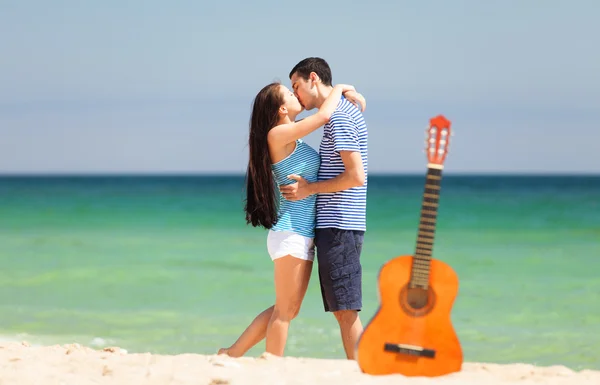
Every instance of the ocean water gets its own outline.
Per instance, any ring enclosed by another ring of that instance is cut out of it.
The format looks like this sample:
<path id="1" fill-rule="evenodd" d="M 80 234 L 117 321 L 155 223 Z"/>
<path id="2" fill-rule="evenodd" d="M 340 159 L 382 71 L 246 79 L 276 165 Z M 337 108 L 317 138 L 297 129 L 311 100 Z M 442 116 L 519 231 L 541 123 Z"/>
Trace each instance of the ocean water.
<path id="1" fill-rule="evenodd" d="M 78 343 L 96 347 L 119 345 L 131 352 L 211 354 L 234 341 L 256 314 L 274 302 L 272 263 L 266 253 L 266 231 L 248 226 L 243 220 L 243 176 L 137 177 L 0 177 L 0 340 L 26 340 L 33 344 Z M 461 286 L 451 315 L 467 361 L 524 362 L 541 365 L 564 364 L 575 369 L 600 367 L 600 176 L 463 176 L 447 175 L 443 177 L 434 256 L 450 264 L 458 274 Z M 378 269 L 388 258 L 413 253 L 425 175 L 405 176 L 369 176 L 367 229 L 362 257 L 364 273 L 364 308 L 360 315 L 365 324 L 378 308 L 376 284 Z M 292 323 L 286 355 L 344 359 L 336 320 L 323 311 L 315 268 L 300 316 Z M 264 341 L 248 353 L 256 356 L 264 350 Z"/>

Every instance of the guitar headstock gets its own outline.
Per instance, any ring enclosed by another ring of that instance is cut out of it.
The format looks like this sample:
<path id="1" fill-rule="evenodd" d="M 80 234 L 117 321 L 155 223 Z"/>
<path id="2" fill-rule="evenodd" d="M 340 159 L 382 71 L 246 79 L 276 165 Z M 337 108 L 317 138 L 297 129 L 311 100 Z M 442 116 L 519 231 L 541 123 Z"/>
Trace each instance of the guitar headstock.
<path id="1" fill-rule="evenodd" d="M 448 150 L 451 133 L 451 122 L 442 115 L 439 115 L 430 119 L 430 124 L 426 133 L 426 147 L 425 149 L 429 163 L 441 166 L 443 166 Z"/>

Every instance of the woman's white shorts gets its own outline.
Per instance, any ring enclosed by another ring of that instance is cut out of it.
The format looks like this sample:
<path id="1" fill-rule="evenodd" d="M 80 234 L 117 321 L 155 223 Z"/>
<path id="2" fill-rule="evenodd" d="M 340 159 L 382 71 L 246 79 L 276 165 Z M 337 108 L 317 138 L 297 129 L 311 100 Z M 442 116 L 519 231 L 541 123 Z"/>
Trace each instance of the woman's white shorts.
<path id="1" fill-rule="evenodd" d="M 269 230 L 267 241 L 267 248 L 272 260 L 288 255 L 301 259 L 310 261 L 314 261 L 315 253 L 315 249 L 314 238 L 306 237 L 290 231 L 277 231 Z"/>

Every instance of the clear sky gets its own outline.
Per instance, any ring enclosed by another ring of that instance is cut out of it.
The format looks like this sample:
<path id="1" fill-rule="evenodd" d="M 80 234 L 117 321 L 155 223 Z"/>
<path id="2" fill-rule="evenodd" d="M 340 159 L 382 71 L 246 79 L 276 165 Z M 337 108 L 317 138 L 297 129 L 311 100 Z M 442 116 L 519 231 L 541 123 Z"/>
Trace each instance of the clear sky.
<path id="1" fill-rule="evenodd" d="M 368 106 L 365 114 L 369 130 L 370 173 L 419 173 L 427 164 L 422 149 L 427 120 L 441 112 L 453 122 L 454 135 L 446 165 L 447 172 L 550 172 L 567 173 L 600 172 L 600 22 L 600 0 L 409 1 L 393 0 L 346 1 L 140 0 L 67 1 L 0 0 L 0 173 L 244 173 L 247 160 L 247 135 L 251 101 L 261 87 L 277 78 L 289 86 L 288 72 L 298 61 L 308 56 L 322 56 L 332 65 L 334 83 L 351 83 L 367 97 Z M 311 145 L 318 146 L 321 129 L 306 138 Z"/>

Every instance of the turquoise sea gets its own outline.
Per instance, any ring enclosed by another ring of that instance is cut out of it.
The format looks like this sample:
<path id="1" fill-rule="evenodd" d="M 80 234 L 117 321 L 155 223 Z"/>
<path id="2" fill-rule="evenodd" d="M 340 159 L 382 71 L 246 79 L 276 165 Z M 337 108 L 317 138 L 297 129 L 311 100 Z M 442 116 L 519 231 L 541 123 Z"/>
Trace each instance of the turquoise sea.
<path id="1" fill-rule="evenodd" d="M 0 340 L 26 340 L 33 344 L 78 343 L 96 347 L 117 345 L 131 352 L 212 354 L 235 339 L 259 311 L 273 302 L 272 264 L 265 249 L 266 231 L 245 225 L 243 213 L 243 176 L 125 176 L 35 177 L 0 177 Z M 600 369 L 600 176 L 475 176 L 447 175 L 443 177 L 434 257 L 449 263 L 458 273 L 461 287 L 451 316 L 468 362 L 525 362 L 541 365 L 564 364 L 575 369 Z M 362 257 L 364 268 L 364 308 L 361 315 L 365 324 L 377 308 L 376 278 L 380 265 L 392 257 L 413 253 L 425 175 L 369 176 L 368 225 Z M 286 355 L 341 358 L 345 357 L 334 317 L 322 311 L 316 268 L 300 315 L 292 324 Z M 264 350 L 264 342 L 248 354 L 257 355 Z"/>

